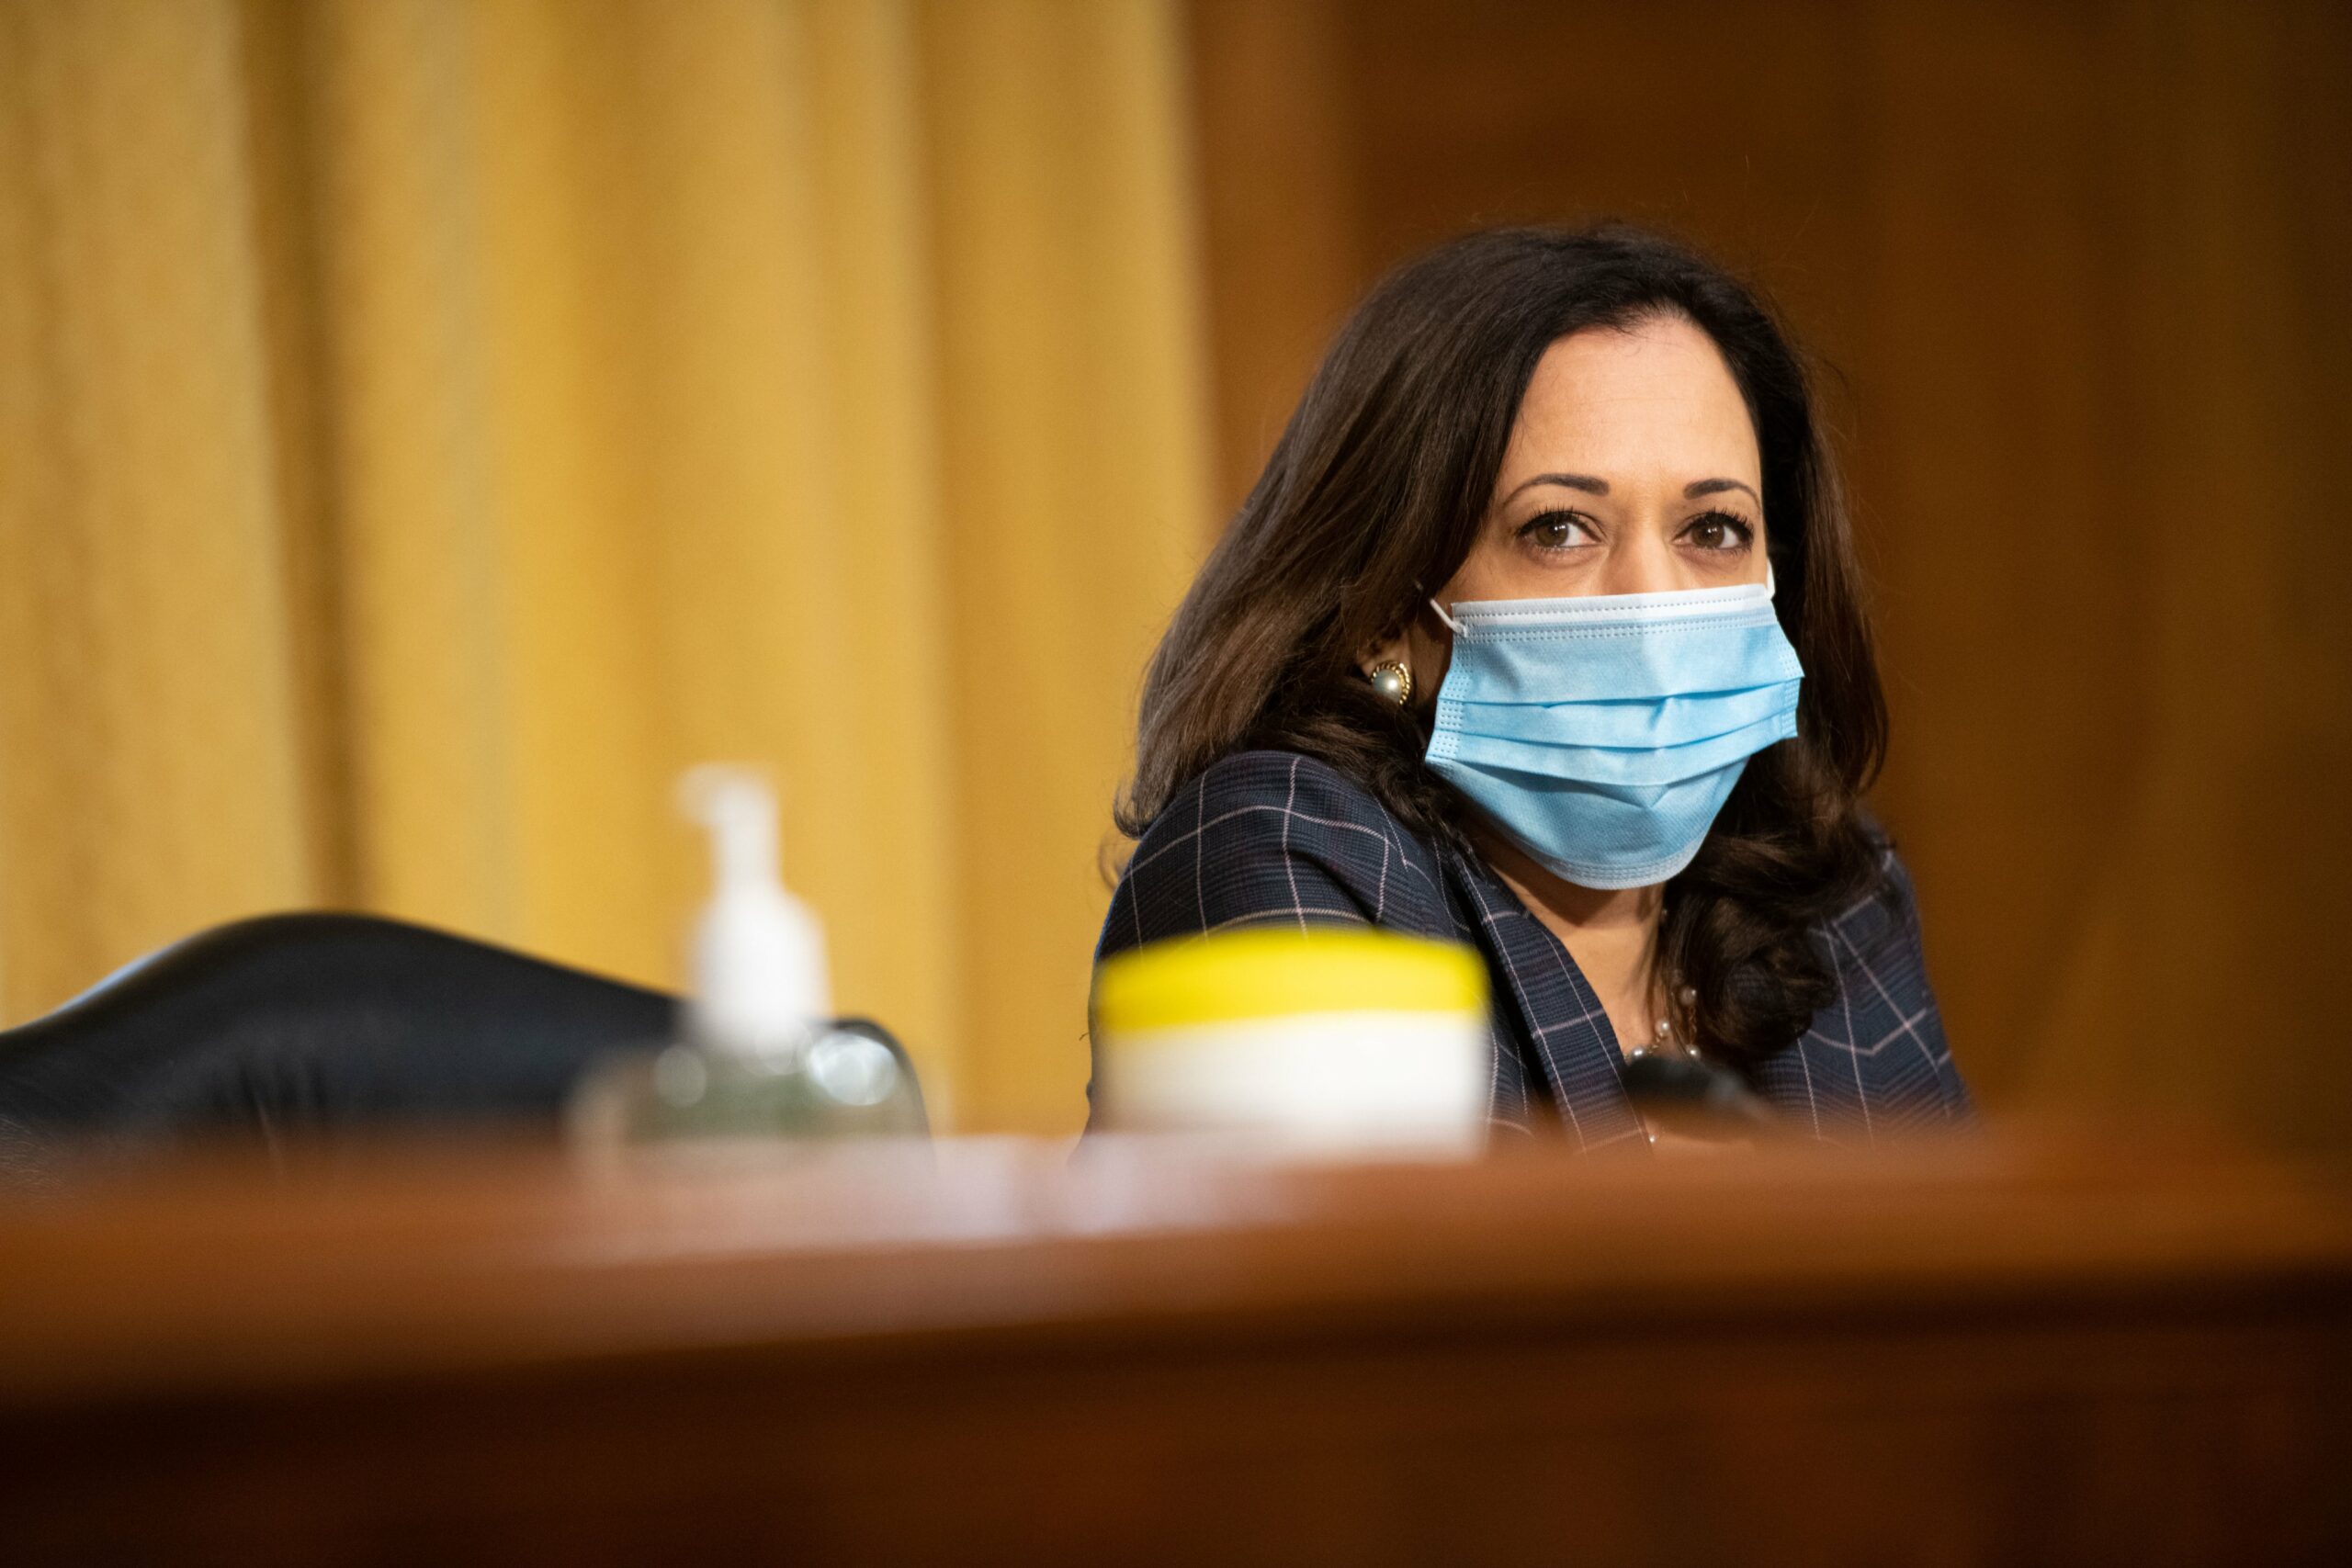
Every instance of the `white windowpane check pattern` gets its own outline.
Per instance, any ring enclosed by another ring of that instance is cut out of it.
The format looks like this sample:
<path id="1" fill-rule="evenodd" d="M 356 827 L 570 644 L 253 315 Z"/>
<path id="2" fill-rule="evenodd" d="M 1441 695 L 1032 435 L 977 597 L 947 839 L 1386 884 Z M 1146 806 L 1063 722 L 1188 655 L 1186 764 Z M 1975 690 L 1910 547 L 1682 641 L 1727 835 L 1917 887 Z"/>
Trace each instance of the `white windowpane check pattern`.
<path id="1" fill-rule="evenodd" d="M 1622 1056 L 1603 1009 L 1564 947 L 1481 861 L 1408 833 L 1366 790 L 1327 764 L 1293 752 L 1249 751 L 1223 760 L 1179 793 L 1137 844 L 1113 899 L 1096 958 L 1149 942 L 1247 924 L 1347 921 L 1475 944 L 1487 961 L 1495 991 L 1495 1062 L 1491 1115 L 1496 1131 L 1525 1134 L 1555 1106 L 1562 1127 L 1581 1148 L 1647 1147 L 1621 1079 Z M 1970 1117 L 1970 1100 L 1952 1063 L 1926 974 L 1910 880 L 1890 850 L 1886 887 L 1819 931 L 1838 977 L 1839 994 L 1800 1039 L 1749 1069 L 1757 1091 L 1800 1127 L 1826 1142 L 1860 1144 Z"/>

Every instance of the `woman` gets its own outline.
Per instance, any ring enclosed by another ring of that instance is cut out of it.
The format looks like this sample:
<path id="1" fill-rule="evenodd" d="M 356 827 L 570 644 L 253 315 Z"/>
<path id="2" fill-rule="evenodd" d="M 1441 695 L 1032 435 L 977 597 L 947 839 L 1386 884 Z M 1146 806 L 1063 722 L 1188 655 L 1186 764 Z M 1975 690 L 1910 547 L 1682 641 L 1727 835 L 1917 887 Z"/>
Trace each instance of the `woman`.
<path id="1" fill-rule="evenodd" d="M 1883 756 L 1886 721 L 1846 513 L 1797 356 L 1758 299 L 1715 265 L 1656 235 L 1615 227 L 1475 234 L 1403 267 L 1372 293 L 1334 344 L 1252 491 L 1179 609 L 1147 675 L 1135 774 L 1118 821 L 1137 840 L 1114 897 L 1097 953 L 1249 921 L 1355 921 L 1475 943 L 1489 965 L 1496 1003 L 1496 1125 L 1527 1132 L 1554 1122 L 1581 1147 L 1657 1142 L 1660 1127 L 1625 1092 L 1626 1052 L 1713 1065 L 1812 1136 L 1858 1143 L 1969 1115 L 1925 973 L 1908 877 L 1860 802 Z"/>

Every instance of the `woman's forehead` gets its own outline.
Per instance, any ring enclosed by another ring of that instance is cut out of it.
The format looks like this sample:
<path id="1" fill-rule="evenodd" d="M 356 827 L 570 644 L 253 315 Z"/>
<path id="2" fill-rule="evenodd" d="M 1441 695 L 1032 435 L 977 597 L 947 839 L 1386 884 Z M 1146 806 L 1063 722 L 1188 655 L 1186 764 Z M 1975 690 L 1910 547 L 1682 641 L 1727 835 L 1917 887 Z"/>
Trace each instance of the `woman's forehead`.
<path id="1" fill-rule="evenodd" d="M 1622 328 L 1592 328 L 1554 341 L 1539 363 L 1521 401 L 1502 477 L 1560 468 L 1600 476 L 1614 468 L 1630 482 L 1648 470 L 1703 468 L 1755 481 L 1760 463 L 1754 429 L 1737 383 L 1712 338 L 1685 317 L 1665 314 Z"/>

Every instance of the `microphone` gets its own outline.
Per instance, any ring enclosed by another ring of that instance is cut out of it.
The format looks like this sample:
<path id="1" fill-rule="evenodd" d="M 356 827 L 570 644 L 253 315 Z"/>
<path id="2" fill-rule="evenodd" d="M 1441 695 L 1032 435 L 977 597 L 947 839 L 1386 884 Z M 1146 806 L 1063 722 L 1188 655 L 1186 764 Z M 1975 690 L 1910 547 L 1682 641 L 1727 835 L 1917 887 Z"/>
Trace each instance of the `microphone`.
<path id="1" fill-rule="evenodd" d="M 1686 1135 L 1718 1140 L 1747 1137 L 1770 1131 L 1778 1119 L 1774 1111 L 1736 1073 L 1691 1055 L 1637 1050 L 1627 1056 L 1623 1072 L 1623 1086 L 1638 1110 Z"/>

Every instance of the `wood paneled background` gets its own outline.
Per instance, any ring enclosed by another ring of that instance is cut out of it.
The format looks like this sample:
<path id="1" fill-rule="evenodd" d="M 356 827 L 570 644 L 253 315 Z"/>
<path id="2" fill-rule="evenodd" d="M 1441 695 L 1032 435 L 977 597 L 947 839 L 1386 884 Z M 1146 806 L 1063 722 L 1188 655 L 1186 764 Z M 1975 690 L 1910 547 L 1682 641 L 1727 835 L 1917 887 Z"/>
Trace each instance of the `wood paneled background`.
<path id="1" fill-rule="evenodd" d="M 1679 231 L 1763 284 L 1817 356 L 1860 509 L 1896 728 L 1893 761 L 1875 797 L 1918 878 L 1933 971 L 1961 1065 L 1988 1108 L 2207 1120 L 2290 1148 L 2352 1147 L 2352 1036 L 2342 995 L 2352 942 L 2352 6 L 2259 0 L 2240 4 L 1507 3 L 1503 0 L 1196 0 L 1191 17 L 1224 500 L 1238 500 L 1337 321 L 1387 265 L 1472 224 L 1619 215 Z"/>

